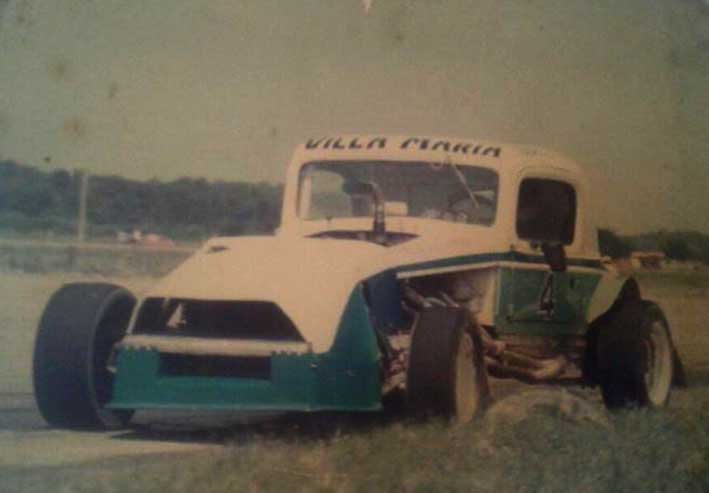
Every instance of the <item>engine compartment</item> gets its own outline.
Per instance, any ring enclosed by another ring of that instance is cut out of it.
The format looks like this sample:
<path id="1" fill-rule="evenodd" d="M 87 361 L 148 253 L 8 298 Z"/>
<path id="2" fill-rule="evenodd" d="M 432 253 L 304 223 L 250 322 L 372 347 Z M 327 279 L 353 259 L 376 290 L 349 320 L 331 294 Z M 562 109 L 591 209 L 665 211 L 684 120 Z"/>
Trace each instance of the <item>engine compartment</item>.
<path id="1" fill-rule="evenodd" d="M 411 337 L 421 311 L 438 306 L 464 310 L 469 317 L 470 325 L 467 329 L 475 335 L 476 342 L 482 346 L 485 357 L 485 364 L 489 375 L 498 378 L 513 378 L 532 383 L 564 378 L 579 378 L 585 344 L 584 336 L 568 337 L 523 337 L 498 334 L 494 325 L 492 313 L 494 308 L 497 277 L 497 267 L 491 267 L 398 279 L 388 278 L 388 286 L 384 287 L 386 277 L 374 280 L 366 289 L 383 356 L 384 393 L 397 389 L 405 389 Z M 392 298 L 397 298 L 400 311 L 392 310 Z"/>

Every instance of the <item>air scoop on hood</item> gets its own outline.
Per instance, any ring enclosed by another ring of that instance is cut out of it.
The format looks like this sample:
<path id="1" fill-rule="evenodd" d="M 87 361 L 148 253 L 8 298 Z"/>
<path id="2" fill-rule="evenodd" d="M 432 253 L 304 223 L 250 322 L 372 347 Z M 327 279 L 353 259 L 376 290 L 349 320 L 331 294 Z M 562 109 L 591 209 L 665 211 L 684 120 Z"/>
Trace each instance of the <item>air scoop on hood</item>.
<path id="1" fill-rule="evenodd" d="M 162 335 L 211 339 L 224 339 L 270 341 L 285 341 L 302 342 L 303 338 L 291 320 L 279 306 L 272 302 L 260 301 L 238 301 L 204 300 L 149 297 L 142 302 L 132 334 L 141 335 Z"/>
<path id="2" fill-rule="evenodd" d="M 355 230 L 334 230 L 332 231 L 324 231 L 307 236 L 310 238 L 327 238 L 345 240 L 350 240 L 369 241 L 387 247 L 395 246 L 402 243 L 415 239 L 419 235 L 408 233 L 386 232 L 381 234 L 381 238 L 376 242 L 372 232 L 367 232 Z"/>

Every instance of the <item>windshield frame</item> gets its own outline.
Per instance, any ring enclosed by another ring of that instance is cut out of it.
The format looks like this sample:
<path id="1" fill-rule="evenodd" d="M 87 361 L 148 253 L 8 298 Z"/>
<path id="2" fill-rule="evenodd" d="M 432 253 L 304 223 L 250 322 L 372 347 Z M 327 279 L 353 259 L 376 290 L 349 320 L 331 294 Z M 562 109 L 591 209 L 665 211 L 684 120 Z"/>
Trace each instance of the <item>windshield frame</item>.
<path id="1" fill-rule="evenodd" d="M 392 165 L 405 167 L 426 166 L 436 173 L 442 173 L 451 184 L 451 191 L 446 196 L 449 201 L 452 193 L 457 191 L 461 196 L 457 201 L 472 199 L 473 192 L 477 193 L 492 192 L 492 197 L 486 201 L 489 218 L 476 220 L 460 213 L 465 219 L 456 220 L 444 214 L 449 208 L 439 208 L 440 215 L 400 214 L 395 214 L 388 218 L 401 225 L 412 221 L 429 223 L 436 222 L 448 225 L 482 227 L 490 228 L 496 224 L 500 211 L 500 191 L 501 177 L 497 168 L 479 163 L 457 163 L 446 156 L 445 160 L 432 162 L 424 160 L 390 159 L 377 158 L 373 159 L 316 159 L 302 163 L 298 168 L 296 184 L 295 205 L 295 216 L 298 221 L 308 224 L 325 223 L 332 229 L 338 229 L 346 223 L 351 225 L 359 221 L 372 221 L 372 214 L 315 217 L 307 216 L 303 209 L 312 207 L 312 190 L 306 192 L 305 187 L 312 187 L 312 180 L 306 182 L 306 173 L 318 166 L 324 172 L 342 166 L 361 165 L 369 168 L 369 175 L 373 175 L 373 171 L 383 166 Z M 477 181 L 466 182 L 465 178 L 470 179 L 471 169 L 480 174 Z M 395 199 L 390 202 L 386 205 L 402 203 Z M 475 208 L 481 207 L 475 199 L 474 204 Z M 389 189 L 395 181 L 390 180 L 388 185 Z M 344 174 L 336 173 L 344 180 Z M 476 187 L 482 181 L 485 186 Z M 445 167 L 450 167 L 450 171 L 446 171 Z M 310 197 L 306 201 L 305 196 Z"/>

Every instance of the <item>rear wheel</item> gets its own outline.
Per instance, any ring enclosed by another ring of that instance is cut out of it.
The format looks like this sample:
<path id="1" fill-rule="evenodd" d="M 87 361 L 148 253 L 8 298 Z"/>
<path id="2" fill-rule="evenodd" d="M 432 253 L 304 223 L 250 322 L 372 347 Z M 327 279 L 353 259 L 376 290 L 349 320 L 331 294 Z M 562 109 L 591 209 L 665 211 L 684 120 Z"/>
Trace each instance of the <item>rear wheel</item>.
<path id="1" fill-rule="evenodd" d="M 487 397 L 487 382 L 481 346 L 473 331 L 467 313 L 461 310 L 444 307 L 436 307 L 422 311 L 413 331 L 407 378 L 407 402 L 411 411 L 418 415 L 440 415 L 448 417 L 459 423 L 470 421 L 480 410 Z"/>
<path id="2" fill-rule="evenodd" d="M 622 305 L 609 324 L 601 329 L 598 336 L 599 378 L 604 401 L 608 407 L 615 408 L 627 406 L 662 407 L 668 402 L 673 381 L 675 364 L 674 351 L 667 322 L 659 307 L 652 302 L 641 300 L 636 300 Z"/>
<path id="3" fill-rule="evenodd" d="M 113 384 L 113 375 L 107 364 L 114 345 L 124 336 L 136 299 L 130 292 L 118 286 L 102 283 L 64 285 L 54 294 L 46 306 L 40 322 L 34 348 L 33 379 L 36 400 L 41 414 L 50 425 L 63 428 L 82 429 L 107 429 L 121 427 L 127 423 L 132 413 L 128 411 L 113 411 L 104 408 L 110 400 Z"/>

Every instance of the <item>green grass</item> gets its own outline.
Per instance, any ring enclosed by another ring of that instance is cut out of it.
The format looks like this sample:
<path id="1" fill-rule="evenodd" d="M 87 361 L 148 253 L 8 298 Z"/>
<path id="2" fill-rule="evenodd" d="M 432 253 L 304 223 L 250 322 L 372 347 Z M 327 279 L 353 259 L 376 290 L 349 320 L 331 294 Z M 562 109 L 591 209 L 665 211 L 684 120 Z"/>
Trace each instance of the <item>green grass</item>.
<path id="1" fill-rule="evenodd" d="M 110 276 L 140 275 L 158 277 L 166 274 L 189 256 L 193 248 L 168 249 L 151 249 L 124 245 L 94 244 L 90 243 L 80 246 L 76 246 L 70 243 L 55 243 L 35 241 L 5 241 L 0 242 L 0 270 L 38 274 L 61 273 L 77 273 Z"/>
<path id="2" fill-rule="evenodd" d="M 284 427 L 274 432 L 256 432 L 225 439 L 234 441 L 224 452 L 205 455 L 89 467 L 71 470 L 43 471 L 31 476 L 10 476 L 6 485 L 13 491 L 42 491 L 48 482 L 63 485 L 64 491 L 179 492 L 290 491 L 331 491 L 354 492 L 389 491 L 564 492 L 572 491 L 605 492 L 705 491 L 709 487 L 708 450 L 709 437 L 707 427 L 699 422 L 709 418 L 709 414 L 691 415 L 686 412 L 625 412 L 612 416 L 609 427 L 566 419 L 549 412 L 538 411 L 522 421 L 490 427 L 486 419 L 465 427 L 452 427 L 439 421 L 420 424 L 400 422 L 378 426 L 346 428 L 323 437 Z"/>

